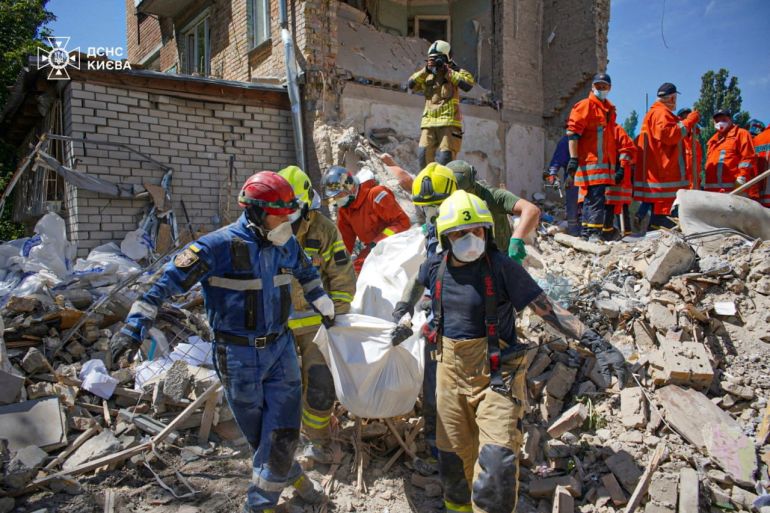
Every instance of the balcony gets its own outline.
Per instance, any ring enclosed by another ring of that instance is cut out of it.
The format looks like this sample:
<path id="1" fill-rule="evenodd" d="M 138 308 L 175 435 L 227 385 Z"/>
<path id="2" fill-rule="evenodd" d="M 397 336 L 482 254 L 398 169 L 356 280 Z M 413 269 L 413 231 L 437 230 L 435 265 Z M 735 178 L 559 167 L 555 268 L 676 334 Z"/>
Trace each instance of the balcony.
<path id="1" fill-rule="evenodd" d="M 136 11 L 138 13 L 174 18 L 188 9 L 196 0 L 134 0 Z"/>

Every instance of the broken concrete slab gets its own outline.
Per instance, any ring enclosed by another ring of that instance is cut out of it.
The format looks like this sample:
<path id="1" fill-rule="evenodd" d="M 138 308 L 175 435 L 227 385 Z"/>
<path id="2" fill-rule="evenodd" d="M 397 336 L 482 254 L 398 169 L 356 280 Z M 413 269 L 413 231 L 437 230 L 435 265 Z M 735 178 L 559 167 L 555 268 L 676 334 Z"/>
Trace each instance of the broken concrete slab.
<path id="1" fill-rule="evenodd" d="M 105 429 L 101 433 L 87 441 L 70 456 L 64 463 L 62 467 L 64 471 L 70 470 L 75 468 L 82 464 L 120 450 L 121 448 L 121 443 L 110 430 Z"/>
<path id="2" fill-rule="evenodd" d="M 621 488 L 613 473 L 602 475 L 602 483 L 609 494 L 614 505 L 617 506 L 621 506 L 627 504 L 628 500 L 625 494 Z"/>
<path id="3" fill-rule="evenodd" d="M 734 504 L 740 508 L 747 511 L 751 511 L 753 509 L 753 505 L 754 501 L 759 497 L 752 492 L 743 489 L 733 485 L 731 492 L 731 499 Z"/>
<path id="4" fill-rule="evenodd" d="M 574 513 L 574 499 L 569 490 L 563 486 L 557 486 L 554 492 L 552 513 Z"/>
<path id="5" fill-rule="evenodd" d="M 726 412 L 713 403 L 702 393 L 695 390 L 682 388 L 676 385 L 668 385 L 655 392 L 665 412 L 665 418 L 686 440 L 694 445 L 702 452 L 706 453 L 706 444 L 702 429 L 707 423 L 715 423 L 731 430 L 734 427 L 740 430 L 740 425 Z"/>
<path id="6" fill-rule="evenodd" d="M 533 479 L 529 484 L 529 496 L 536 498 L 547 498 L 552 496 L 557 486 L 565 487 L 573 497 L 580 497 L 582 494 L 582 487 L 580 481 L 571 475 L 539 479 Z"/>
<path id="7" fill-rule="evenodd" d="M 633 457 L 627 452 L 623 451 L 619 451 L 605 460 L 606 465 L 612 472 L 628 493 L 633 493 L 637 483 L 643 472 L 638 467 Z"/>
<path id="8" fill-rule="evenodd" d="M 699 513 L 699 481 L 697 471 L 690 468 L 683 468 L 680 470 L 679 481 L 678 513 Z"/>
<path id="9" fill-rule="evenodd" d="M 770 209 L 765 208 L 754 200 L 741 196 L 701 191 L 680 189 L 677 193 L 677 202 L 679 206 L 679 220 L 682 231 L 685 235 L 704 232 L 722 228 L 731 228 L 755 238 L 770 240 Z"/>
<path id="10" fill-rule="evenodd" d="M 4 482 L 7 487 L 14 489 L 20 489 L 26 486 L 32 480 L 47 458 L 47 453 L 35 445 L 30 445 L 17 451 L 15 455 L 7 465 L 5 471 Z"/>
<path id="11" fill-rule="evenodd" d="M 646 401 L 641 388 L 636 387 L 624 388 L 621 392 L 621 419 L 624 425 L 631 428 L 644 427 L 647 422 L 647 416 Z"/>
<path id="12" fill-rule="evenodd" d="M 2 426 L 2 437 L 8 440 L 9 448 L 13 451 L 32 445 L 45 449 L 50 449 L 61 446 L 66 442 L 67 420 L 60 406 L 60 402 L 58 396 L 49 398 L 22 402 L 0 407 L 0 426 Z"/>
<path id="13" fill-rule="evenodd" d="M 674 276 L 685 273 L 691 269 L 695 262 L 696 258 L 696 254 L 690 246 L 682 240 L 669 238 L 661 240 L 656 253 L 645 272 L 645 277 L 653 286 L 661 286 L 665 284 Z"/>
<path id="14" fill-rule="evenodd" d="M 646 314 L 651 325 L 660 333 L 666 333 L 672 326 L 676 326 L 677 321 L 675 315 L 671 312 L 667 306 L 657 302 L 651 302 L 648 306 Z"/>
<path id="15" fill-rule="evenodd" d="M 610 246 L 586 241 L 581 238 L 568 235 L 564 233 L 557 233 L 553 236 L 555 241 L 565 246 L 570 247 L 579 251 L 596 255 L 604 255 L 609 254 L 611 250 Z"/>
<path id="16" fill-rule="evenodd" d="M 176 360 L 164 376 L 162 389 L 163 395 L 177 402 L 187 399 L 191 389 L 192 379 L 188 368 L 188 364 L 183 360 Z"/>
<path id="17" fill-rule="evenodd" d="M 688 385 L 698 389 L 705 390 L 709 388 L 714 377 L 714 373 L 706 346 L 697 342 L 677 342 L 666 339 L 664 346 L 651 354 L 649 359 L 651 373 L 655 384 L 659 386 L 667 384 Z"/>
<path id="18" fill-rule="evenodd" d="M 737 424 L 725 424 L 717 422 L 708 422 L 701 428 L 708 455 L 739 485 L 753 487 L 754 476 L 757 470 L 757 460 L 753 441 L 743 434 L 743 430 Z"/>
<path id="19" fill-rule="evenodd" d="M 577 370 L 567 366 L 560 362 L 554 366 L 552 373 L 545 386 L 545 393 L 557 399 L 561 400 L 566 396 L 575 380 L 577 374 Z"/>
<path id="20" fill-rule="evenodd" d="M 555 421 L 550 425 L 547 431 L 552 438 L 557 438 L 568 431 L 580 427 L 584 423 L 588 416 L 588 409 L 581 403 L 579 403 L 574 406 L 565 412 Z"/>
<path id="21" fill-rule="evenodd" d="M 678 490 L 677 492 L 678 479 L 676 475 L 660 474 L 653 476 L 649 489 L 649 496 L 653 501 L 662 506 L 675 510 L 677 506 Z"/>
<path id="22" fill-rule="evenodd" d="M 752 388 L 738 384 L 728 380 L 729 381 L 722 381 L 720 384 L 722 389 L 732 395 L 743 400 L 753 400 L 755 396 L 754 390 Z"/>
<path id="23" fill-rule="evenodd" d="M 8 371 L 0 370 L 0 405 L 13 404 L 19 399 L 22 388 L 25 382 L 25 378 Z"/>

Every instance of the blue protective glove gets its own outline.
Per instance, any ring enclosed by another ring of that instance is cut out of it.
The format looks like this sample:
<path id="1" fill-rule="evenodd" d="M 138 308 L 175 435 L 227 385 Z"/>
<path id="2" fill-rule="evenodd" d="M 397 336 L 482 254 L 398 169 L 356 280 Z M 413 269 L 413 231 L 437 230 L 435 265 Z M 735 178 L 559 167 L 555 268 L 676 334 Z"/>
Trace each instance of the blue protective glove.
<path id="1" fill-rule="evenodd" d="M 520 264 L 522 263 L 527 254 L 525 247 L 524 241 L 520 238 L 512 237 L 510 240 L 508 250 L 508 256 Z"/>

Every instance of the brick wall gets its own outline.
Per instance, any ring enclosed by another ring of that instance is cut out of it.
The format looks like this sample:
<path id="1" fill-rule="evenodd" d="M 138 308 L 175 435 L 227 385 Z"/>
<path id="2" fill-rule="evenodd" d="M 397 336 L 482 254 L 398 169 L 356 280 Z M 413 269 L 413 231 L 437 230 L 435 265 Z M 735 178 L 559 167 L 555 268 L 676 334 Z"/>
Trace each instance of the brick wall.
<path id="1" fill-rule="evenodd" d="M 138 17 L 135 12 L 134 0 L 126 0 L 126 19 L 127 53 L 126 57 L 132 64 L 140 62 L 154 52 L 162 41 L 163 43 L 160 52 L 158 67 L 160 71 L 165 71 L 178 63 L 178 54 L 174 30 L 173 21 L 165 17 L 159 20 L 155 17 L 148 16 Z"/>
<path id="2" fill-rule="evenodd" d="M 502 92 L 503 105 L 504 109 L 542 115 L 542 88 L 543 84 L 541 51 L 542 17 L 542 1 L 503 1 L 502 12 L 502 71 L 503 75 Z"/>
<path id="3" fill-rule="evenodd" d="M 239 214 L 236 198 L 240 185 L 253 172 L 265 169 L 276 170 L 292 163 L 294 156 L 290 114 L 288 110 L 196 100 L 108 85 L 72 80 L 64 94 L 68 113 L 65 125 L 66 134 L 97 140 L 108 136 L 110 141 L 129 144 L 160 162 L 173 167 L 172 196 L 180 232 L 187 231 L 180 200 L 184 200 L 195 229 L 208 231 L 218 227 L 217 218 L 221 218 L 227 201 L 233 218 Z M 83 256 L 93 247 L 111 241 L 120 241 L 128 231 L 136 229 L 149 203 L 146 199 L 117 199 L 82 190 L 68 189 L 70 239 L 78 244 L 79 256 Z M 136 184 L 148 183 L 159 185 L 164 171 L 134 157 L 127 151 L 99 148 L 75 144 L 69 149 L 78 169 L 111 181 Z M 236 177 L 231 191 L 226 194 L 229 155 L 235 155 Z"/>

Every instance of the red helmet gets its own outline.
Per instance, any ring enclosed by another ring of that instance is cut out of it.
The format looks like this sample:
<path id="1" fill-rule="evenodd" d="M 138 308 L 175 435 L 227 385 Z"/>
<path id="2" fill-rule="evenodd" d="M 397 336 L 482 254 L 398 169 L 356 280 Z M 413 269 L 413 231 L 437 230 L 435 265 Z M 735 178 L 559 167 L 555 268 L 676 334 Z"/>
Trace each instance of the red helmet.
<path id="1" fill-rule="evenodd" d="M 262 171 L 253 175 L 246 180 L 240 192 L 238 200 L 241 207 L 246 208 L 251 206 L 260 207 L 266 214 L 277 215 L 287 215 L 293 213 L 298 207 L 293 188 L 289 182 L 277 173 L 269 171 Z"/>

